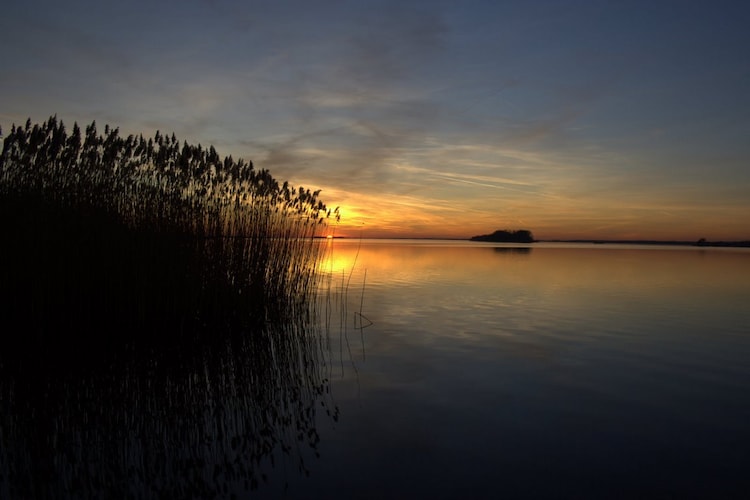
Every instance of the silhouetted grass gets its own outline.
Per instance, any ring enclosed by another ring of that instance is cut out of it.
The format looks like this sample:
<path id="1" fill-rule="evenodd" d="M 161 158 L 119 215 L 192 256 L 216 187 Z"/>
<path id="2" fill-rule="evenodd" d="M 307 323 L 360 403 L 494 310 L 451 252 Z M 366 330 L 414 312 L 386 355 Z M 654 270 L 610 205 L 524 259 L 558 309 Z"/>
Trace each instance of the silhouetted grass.
<path id="1" fill-rule="evenodd" d="M 306 474 L 305 454 L 317 453 L 316 411 L 337 419 L 339 413 L 328 397 L 327 334 L 318 315 L 316 268 L 326 241 L 318 238 L 337 211 L 329 211 L 314 192 L 278 183 L 268 172 L 201 147 L 185 144 L 157 132 L 154 138 L 120 137 L 118 130 L 107 127 L 101 136 L 93 123 L 68 135 L 62 123 L 53 117 L 43 124 L 14 127 L 5 140 L 0 158 L 0 388 L 0 496 L 31 498 L 81 496 L 214 497 L 256 488 L 280 461 Z"/>
<path id="2" fill-rule="evenodd" d="M 288 311 L 287 322 L 267 322 L 249 335 L 226 338 L 203 345 L 194 344 L 177 346 L 172 352 L 136 353 L 97 373 L 45 372 L 32 376 L 7 376 L 0 379 L 0 498 L 108 498 L 115 497 L 150 498 L 225 498 L 269 484 L 279 489 L 288 475 L 307 474 L 310 461 L 318 455 L 320 418 L 338 420 L 338 410 L 329 394 L 329 359 L 325 350 L 326 332 L 307 306 Z"/>
<path id="3" fill-rule="evenodd" d="M 267 170 L 256 170 L 251 163 L 218 155 L 214 148 L 190 145 L 158 132 L 148 141 L 142 136 L 120 137 L 118 129 L 105 126 L 104 134 L 98 134 L 94 122 L 83 131 L 75 124 L 70 135 L 56 116 L 41 124 L 13 127 L 5 140 L 0 161 L 0 217 L 2 274 L 0 281 L 2 343 L 0 367 L 36 361 L 43 364 L 107 358 L 107 352 L 142 343 L 170 346 L 177 342 L 201 342 L 225 335 L 247 335 L 269 320 L 281 319 L 294 303 L 307 301 L 314 290 L 315 271 L 321 243 L 317 237 L 333 214 L 318 198 L 319 193 L 278 183 Z"/>

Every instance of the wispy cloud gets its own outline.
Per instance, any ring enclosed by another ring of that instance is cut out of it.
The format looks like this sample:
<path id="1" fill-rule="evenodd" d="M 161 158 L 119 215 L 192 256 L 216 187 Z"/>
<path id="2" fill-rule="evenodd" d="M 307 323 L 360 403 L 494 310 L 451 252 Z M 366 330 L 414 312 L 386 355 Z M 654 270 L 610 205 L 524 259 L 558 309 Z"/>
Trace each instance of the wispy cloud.
<path id="1" fill-rule="evenodd" d="M 217 147 L 221 153 L 245 158 L 293 183 L 323 189 L 324 198 L 345 207 L 355 221 L 402 235 L 472 234 L 523 222 L 539 234 L 636 233 L 639 226 L 731 226 L 733 231 L 750 235 L 747 189 L 750 182 L 747 109 L 750 104 L 744 49 L 750 42 L 744 7 L 704 10 L 699 18 L 684 10 L 680 23 L 672 22 L 673 8 L 655 4 L 646 19 L 635 10 L 612 4 L 548 5 L 542 10 L 528 2 L 397 2 L 390 0 L 301 2 L 203 0 L 174 6 L 141 1 L 113 4 L 33 0 L 5 5 L 0 21 L 3 70 L 0 79 L 0 118 L 3 127 L 56 113 L 66 122 L 108 122 L 128 133 L 175 132 L 180 139 Z"/>

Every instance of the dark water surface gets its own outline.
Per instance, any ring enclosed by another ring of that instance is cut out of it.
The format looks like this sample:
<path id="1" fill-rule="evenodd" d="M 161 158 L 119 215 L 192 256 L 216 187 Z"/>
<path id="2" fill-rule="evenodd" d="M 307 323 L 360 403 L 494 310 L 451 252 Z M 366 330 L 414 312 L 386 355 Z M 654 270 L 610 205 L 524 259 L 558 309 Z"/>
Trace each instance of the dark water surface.
<path id="1" fill-rule="evenodd" d="M 271 325 L 248 341 L 231 341 L 175 360 L 164 353 L 115 366 L 107 375 L 75 374 L 32 381 L 12 378 L 1 381 L 0 497 L 147 497 L 359 498 L 750 498 L 750 263 L 750 250 L 688 247 L 535 244 L 522 248 L 498 244 L 444 241 L 336 240 L 328 242 L 317 311 L 302 311 L 293 324 Z"/>
<path id="2" fill-rule="evenodd" d="M 527 248 L 458 242 L 336 242 L 327 264 L 335 274 L 353 270 L 350 283 L 350 309 L 359 309 L 374 325 L 348 335 L 352 363 L 344 363 L 346 377 L 333 383 L 333 396 L 342 409 L 338 425 L 321 425 L 321 460 L 313 466 L 311 480 L 295 484 L 294 494 L 327 496 L 455 498 L 460 497 L 634 498 L 743 497 L 750 495 L 750 257 L 748 250 L 535 244 Z M 366 282 L 362 299 L 357 287 Z"/>

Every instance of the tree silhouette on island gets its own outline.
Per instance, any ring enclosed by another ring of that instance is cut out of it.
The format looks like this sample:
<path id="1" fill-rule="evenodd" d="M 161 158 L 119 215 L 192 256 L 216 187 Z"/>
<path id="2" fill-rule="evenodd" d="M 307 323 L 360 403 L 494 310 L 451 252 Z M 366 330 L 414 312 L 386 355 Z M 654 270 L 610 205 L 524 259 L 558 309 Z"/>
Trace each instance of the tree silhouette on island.
<path id="1" fill-rule="evenodd" d="M 472 241 L 497 242 L 508 243 L 532 243 L 535 241 L 531 232 L 527 230 L 498 230 L 491 234 L 473 236 L 469 239 Z"/>

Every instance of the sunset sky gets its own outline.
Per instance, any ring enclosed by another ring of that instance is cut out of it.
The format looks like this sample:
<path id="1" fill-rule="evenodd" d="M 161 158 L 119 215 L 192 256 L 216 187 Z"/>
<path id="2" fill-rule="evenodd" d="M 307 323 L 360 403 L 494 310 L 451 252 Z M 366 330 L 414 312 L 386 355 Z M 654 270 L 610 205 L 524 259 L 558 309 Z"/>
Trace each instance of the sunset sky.
<path id="1" fill-rule="evenodd" d="M 40 122 L 55 114 L 67 124 L 119 125 L 122 134 L 174 132 L 179 140 L 215 146 L 220 154 L 251 160 L 280 179 L 322 191 L 321 198 L 330 206 L 340 205 L 344 216 L 336 234 L 369 237 L 468 237 L 501 229 L 530 229 L 538 239 L 669 239 L 750 240 L 750 3 L 742 1 L 577 1 L 573 0 L 351 1 L 89 1 L 29 0 L 5 4 L 0 13 L 0 126 L 7 132 L 13 123 Z"/>

